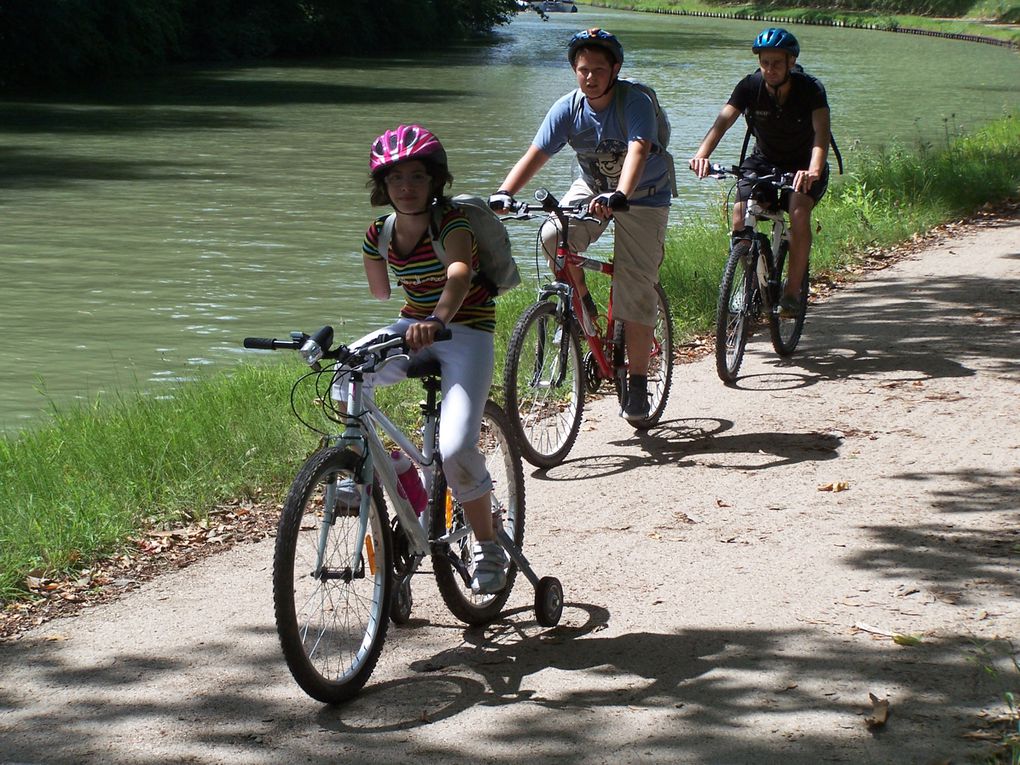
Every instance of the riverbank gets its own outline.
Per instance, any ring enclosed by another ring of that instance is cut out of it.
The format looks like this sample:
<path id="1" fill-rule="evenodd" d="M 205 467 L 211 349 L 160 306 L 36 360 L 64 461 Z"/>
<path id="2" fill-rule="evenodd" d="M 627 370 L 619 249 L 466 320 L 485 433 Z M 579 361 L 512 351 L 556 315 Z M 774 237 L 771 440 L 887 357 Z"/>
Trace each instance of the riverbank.
<path id="1" fill-rule="evenodd" d="M 863 10 L 849 11 L 824 8 L 768 6 L 750 3 L 707 3 L 694 0 L 592 0 L 588 3 L 591 7 L 631 11 L 741 20 L 752 20 L 774 25 L 795 24 L 844 27 L 927 36 L 1020 48 L 1020 26 L 1016 23 L 964 18 L 944 18 Z M 1020 4 L 1013 6 L 1002 6 L 1000 13 L 1006 18 L 1020 17 Z"/>
<path id="2" fill-rule="evenodd" d="M 91 588 L 91 566 L 96 560 L 137 552 L 137 541 L 150 532 L 169 533 L 193 523 L 208 528 L 217 507 L 238 498 L 278 498 L 316 438 L 298 426 L 289 409 L 288 393 L 300 367 L 289 365 L 248 365 L 232 373 L 182 385 L 173 396 L 155 399 L 127 394 L 55 414 L 52 423 L 0 443 L 0 603 L 46 598 L 63 581 L 85 580 Z M 816 215 L 823 232 L 816 237 L 812 258 L 816 284 L 848 277 L 873 250 L 914 238 L 942 222 L 960 218 L 988 204 L 1016 195 L 1020 179 L 1020 123 L 1008 117 L 973 135 L 948 137 L 946 147 L 855 155 L 853 174 L 834 186 Z M 725 249 L 727 224 L 720 218 L 691 220 L 671 234 L 661 280 L 672 301 L 679 331 L 691 339 L 711 326 Z M 500 300 L 498 343 L 503 348 L 515 319 L 534 295 L 527 287 Z M 413 416 L 417 390 L 398 386 L 385 392 L 391 407 Z"/>

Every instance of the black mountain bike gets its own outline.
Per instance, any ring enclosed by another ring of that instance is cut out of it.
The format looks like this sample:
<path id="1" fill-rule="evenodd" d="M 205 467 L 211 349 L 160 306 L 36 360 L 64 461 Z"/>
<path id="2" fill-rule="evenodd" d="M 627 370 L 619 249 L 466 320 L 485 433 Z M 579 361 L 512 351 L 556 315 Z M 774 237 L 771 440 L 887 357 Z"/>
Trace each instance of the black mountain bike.
<path id="1" fill-rule="evenodd" d="M 747 200 L 745 226 L 754 231 L 749 250 L 732 245 L 720 286 L 716 317 L 716 366 L 718 375 L 724 383 L 734 383 L 742 361 L 746 343 L 763 316 L 767 319 L 773 347 L 780 356 L 788 356 L 794 352 L 801 336 L 805 320 L 809 285 L 808 273 L 806 269 L 799 292 L 800 310 L 794 317 L 781 317 L 779 306 L 789 264 L 789 224 L 787 215 L 780 205 L 780 192 L 792 189 L 793 174 L 778 173 L 759 175 L 736 166 L 729 167 L 713 163 L 709 176 L 719 179 L 731 176 L 753 182 L 751 197 Z M 757 229 L 760 223 L 771 223 L 771 238 Z"/>

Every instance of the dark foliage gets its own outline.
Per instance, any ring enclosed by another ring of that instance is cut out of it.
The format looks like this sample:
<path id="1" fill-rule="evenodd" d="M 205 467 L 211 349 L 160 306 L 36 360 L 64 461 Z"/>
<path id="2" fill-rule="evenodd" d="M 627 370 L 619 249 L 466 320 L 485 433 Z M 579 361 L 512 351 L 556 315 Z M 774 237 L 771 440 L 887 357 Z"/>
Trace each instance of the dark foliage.
<path id="1" fill-rule="evenodd" d="M 515 9 L 514 0 L 0 0 L 0 89 L 52 87 L 152 68 L 170 62 L 355 54 L 392 51 L 413 51 L 426 44 L 437 45 L 485 31 L 509 20 Z"/>

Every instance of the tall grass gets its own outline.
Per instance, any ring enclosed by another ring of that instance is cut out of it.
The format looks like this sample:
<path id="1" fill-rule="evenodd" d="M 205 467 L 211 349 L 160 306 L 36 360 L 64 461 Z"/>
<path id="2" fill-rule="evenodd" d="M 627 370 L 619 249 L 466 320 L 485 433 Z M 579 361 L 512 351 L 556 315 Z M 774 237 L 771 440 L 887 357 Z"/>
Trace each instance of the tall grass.
<path id="1" fill-rule="evenodd" d="M 181 384 L 172 397 L 156 398 L 131 393 L 53 412 L 50 421 L 20 435 L 0 438 L 0 602 L 23 595 L 26 574 L 67 572 L 113 552 L 142 527 L 204 516 L 218 501 L 258 494 L 280 495 L 318 438 L 296 422 L 290 411 L 290 387 L 304 369 L 292 357 L 285 363 L 248 365 L 196 383 Z M 957 136 L 947 127 L 945 146 L 922 145 L 910 151 L 898 147 L 878 153 L 848 151 L 849 176 L 835 178 L 815 217 L 821 228 L 812 251 L 812 272 L 844 268 L 869 247 L 887 245 L 1016 193 L 1020 184 L 1020 120 L 1007 116 L 973 135 Z M 708 330 L 713 319 L 720 274 L 727 244 L 728 220 L 723 208 L 725 188 L 706 186 L 706 193 L 720 195 L 719 211 L 689 220 L 670 234 L 661 279 L 672 305 L 679 336 Z M 497 384 L 507 340 L 517 317 L 534 298 L 534 290 L 524 286 L 500 299 L 497 333 Z M 379 403 L 405 427 L 413 427 L 421 388 L 410 381 L 379 392 Z M 605 280 L 591 279 L 600 291 Z"/>

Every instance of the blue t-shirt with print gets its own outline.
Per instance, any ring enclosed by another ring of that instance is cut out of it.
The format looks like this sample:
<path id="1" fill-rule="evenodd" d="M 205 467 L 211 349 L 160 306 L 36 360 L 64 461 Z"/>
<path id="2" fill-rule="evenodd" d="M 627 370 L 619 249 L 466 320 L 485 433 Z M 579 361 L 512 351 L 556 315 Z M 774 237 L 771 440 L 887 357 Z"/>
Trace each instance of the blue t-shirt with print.
<path id="1" fill-rule="evenodd" d="M 537 148 L 549 155 L 557 154 L 567 143 L 576 151 L 582 177 L 598 193 L 614 190 L 619 180 L 630 141 L 641 139 L 651 141 L 654 149 L 649 155 L 637 188 L 631 199 L 631 204 L 649 206 L 668 206 L 672 196 L 667 162 L 656 142 L 658 131 L 655 108 L 650 98 L 638 89 L 626 88 L 624 114 L 626 125 L 622 125 L 615 98 L 601 112 L 595 112 L 582 94 L 577 89 L 560 98 L 548 111 L 533 141 Z"/>

